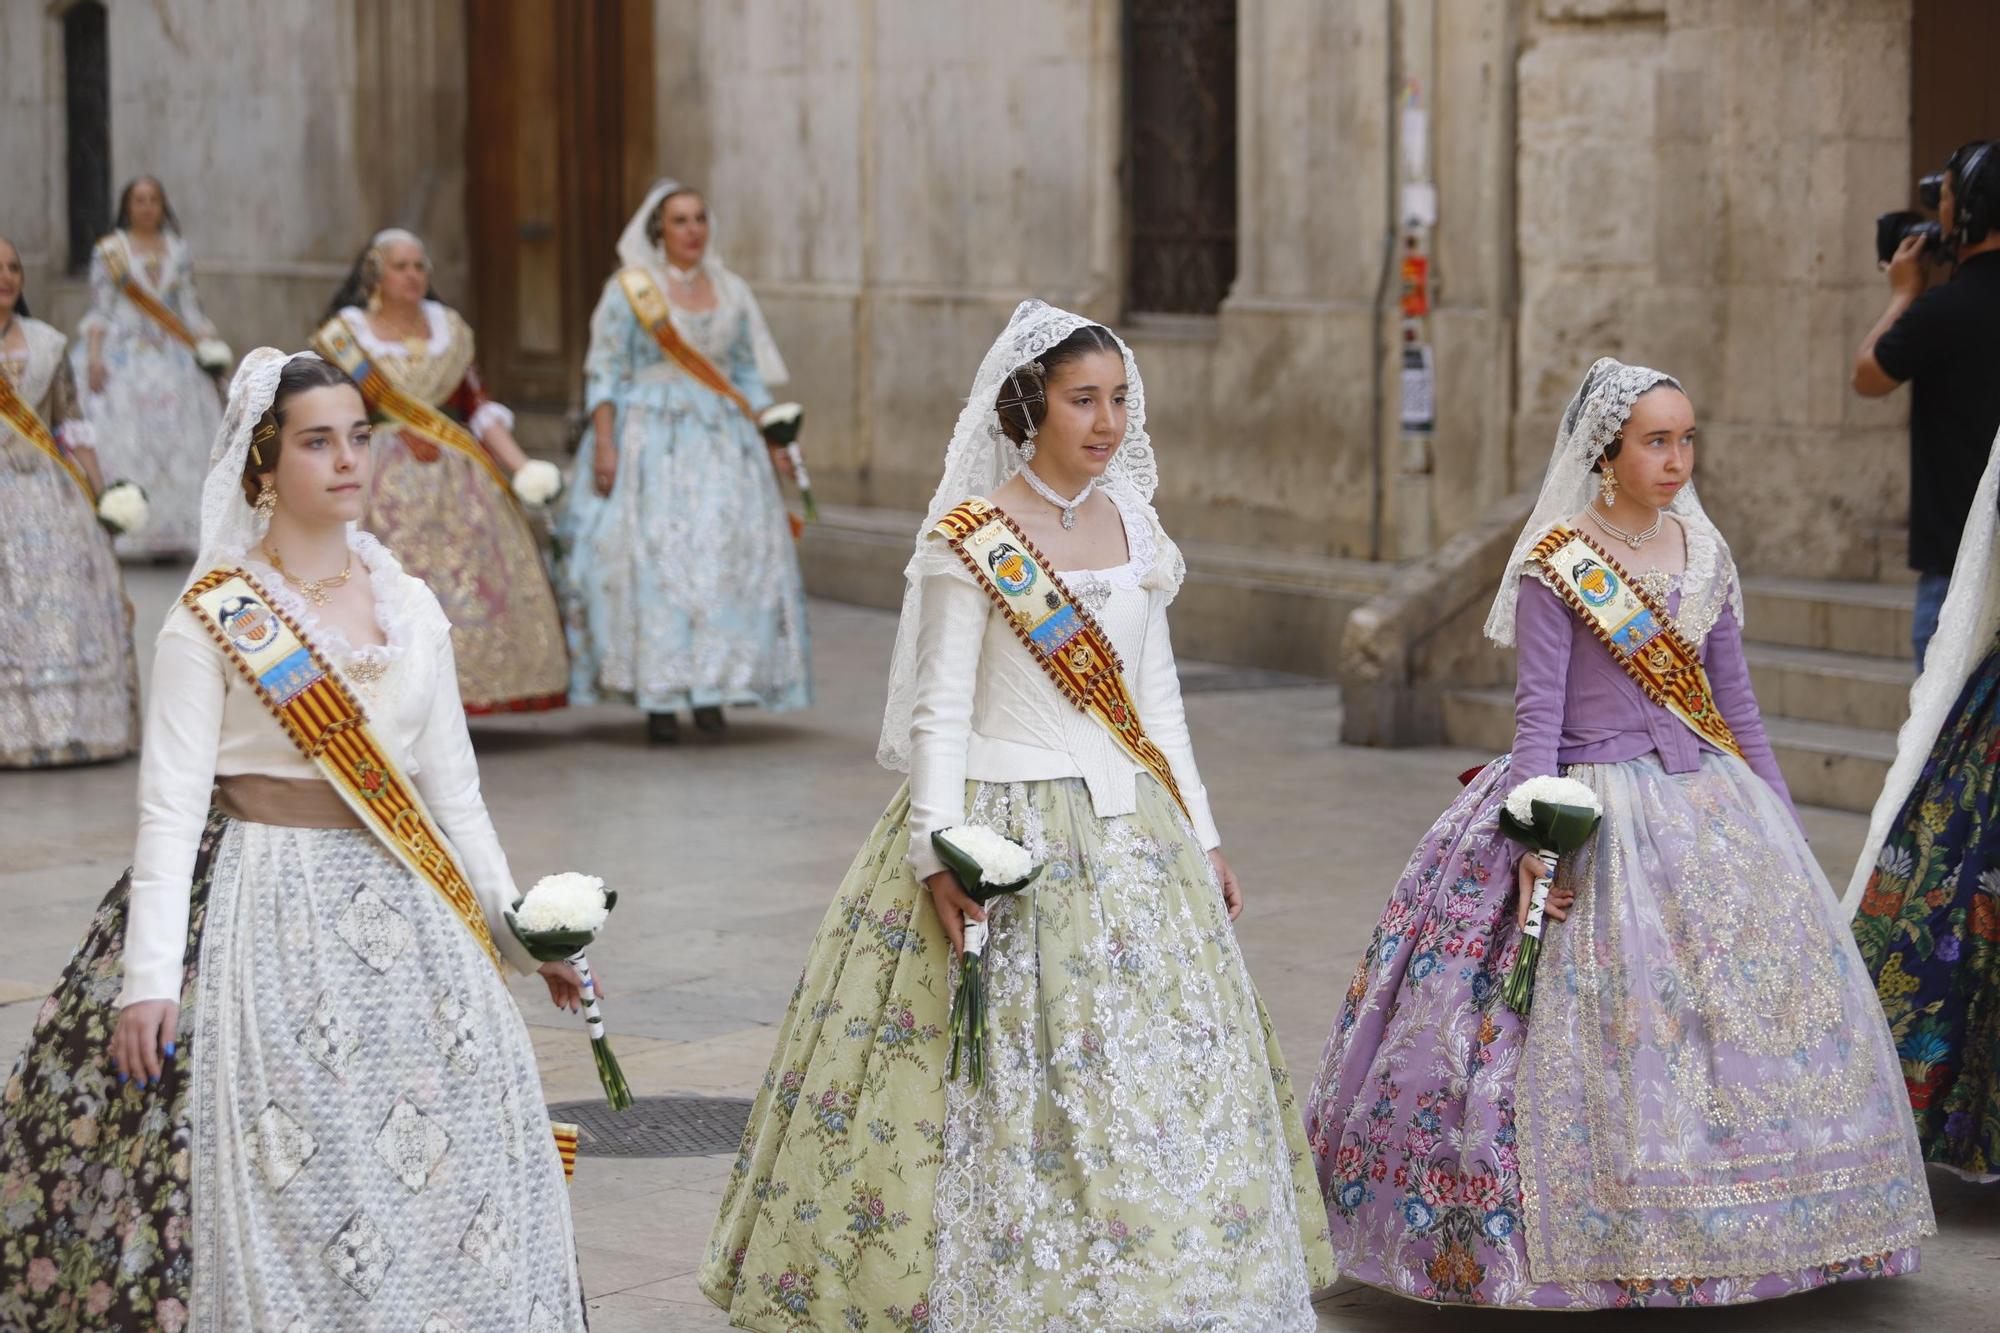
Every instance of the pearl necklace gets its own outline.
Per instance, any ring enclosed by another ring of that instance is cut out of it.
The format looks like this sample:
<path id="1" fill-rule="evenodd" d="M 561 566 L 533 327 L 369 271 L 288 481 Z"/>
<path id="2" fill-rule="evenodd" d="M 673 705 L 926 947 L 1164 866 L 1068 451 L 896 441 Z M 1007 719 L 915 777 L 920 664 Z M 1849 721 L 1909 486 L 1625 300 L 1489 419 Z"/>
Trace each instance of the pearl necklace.
<path id="1" fill-rule="evenodd" d="M 1073 499 L 1065 499 L 1040 479 L 1031 467 L 1024 465 L 1021 469 L 1021 474 L 1035 493 L 1061 511 L 1060 521 L 1063 528 L 1069 530 L 1074 528 L 1076 520 L 1076 510 L 1093 494 L 1097 479 L 1093 477 Z"/>
<path id="2" fill-rule="evenodd" d="M 1623 542 L 1634 551 L 1640 550 L 1644 543 L 1659 534 L 1664 519 L 1664 511 L 1656 511 L 1654 521 L 1648 529 L 1640 533 L 1629 532 L 1612 523 L 1593 503 L 1590 510 L 1591 516 L 1606 533 Z"/>

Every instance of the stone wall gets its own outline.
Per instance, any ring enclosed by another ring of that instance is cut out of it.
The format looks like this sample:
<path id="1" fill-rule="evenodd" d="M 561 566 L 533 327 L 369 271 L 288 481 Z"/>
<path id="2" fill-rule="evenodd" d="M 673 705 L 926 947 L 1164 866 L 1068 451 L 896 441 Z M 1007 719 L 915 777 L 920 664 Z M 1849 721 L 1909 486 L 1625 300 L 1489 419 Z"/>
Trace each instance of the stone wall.
<path id="1" fill-rule="evenodd" d="M 1239 6 L 1239 277 L 1213 319 L 1131 321 L 1124 310 L 1120 0 L 1025 0 L 1005 6 L 914 0 L 655 0 L 658 166 L 708 190 L 721 250 L 757 288 L 809 407 L 816 478 L 828 503 L 901 514 L 922 507 L 976 361 L 1019 297 L 1034 293 L 1114 322 L 1140 352 L 1163 469 L 1162 512 L 1185 540 L 1302 559 L 1416 559 L 1540 474 L 1555 416 L 1590 357 L 1608 352 L 1673 370 L 1688 382 L 1704 424 L 1703 495 L 1751 570 L 1868 577 L 1904 506 L 1903 396 L 1867 403 L 1846 391 L 1848 355 L 1883 298 L 1868 245 L 1871 214 L 1907 197 L 1909 0 L 1398 0 L 1380 5 L 1271 0 Z M 373 0 L 179 0 L 110 5 L 114 172 L 162 175 L 196 249 L 206 304 L 233 343 L 298 342 L 369 231 L 399 222 L 429 237 L 444 295 L 466 303 L 464 6 Z M 0 228 L 21 244 L 39 310 L 66 325 L 82 311 L 82 284 L 62 277 L 64 170 L 59 6 L 21 2 L 0 8 Z M 1397 98 L 1414 82 L 1430 111 L 1440 218 L 1432 237 L 1439 424 L 1414 450 L 1397 436 L 1391 234 Z"/>
<path id="2" fill-rule="evenodd" d="M 172 4 L 109 4 L 110 126 L 114 191 L 131 175 L 152 174 L 163 180 L 194 254 L 203 305 L 223 336 L 240 350 L 262 343 L 301 346 L 363 241 L 380 225 L 407 225 L 427 236 L 446 294 L 466 285 L 463 167 L 465 64 L 461 7 L 372 0 L 247 4 L 240 0 L 177 0 Z M 31 302 L 38 315 L 69 330 L 88 307 L 87 283 L 67 274 L 64 77 L 60 6 L 15 2 L 0 10 L 0 164 L 9 186 L 0 196 L 0 232 L 17 242 L 26 264 Z"/>
<path id="3" fill-rule="evenodd" d="M 1902 526 L 1906 501 L 1906 395 L 1868 402 L 1847 388 L 1852 351 L 1887 299 L 1872 251 L 1872 217 L 1909 197 L 1909 0 L 1759 0 L 1535 0 L 1525 26 L 1519 68 L 1520 361 L 1514 481 L 1528 485 L 1545 465 L 1556 419 L 1592 357 L 1608 353 L 1675 373 L 1689 388 L 1703 432 L 1696 484 L 1743 566 L 1758 573 L 1873 578 L 1882 562 L 1884 531 Z"/>
<path id="4" fill-rule="evenodd" d="M 662 170 L 703 183 L 719 220 L 718 245 L 755 284 L 811 410 L 815 480 L 835 504 L 920 510 L 937 480 L 942 449 L 978 360 L 1017 300 L 1032 293 L 1117 324 L 1139 353 L 1164 474 L 1160 505 L 1179 536 L 1244 546 L 1346 558 L 1406 554 L 1376 518 L 1399 502 L 1378 438 L 1376 331 L 1389 219 L 1390 31 L 1386 8 L 1284 0 L 1242 7 L 1239 22 L 1239 279 L 1216 318 L 1126 323 L 1122 306 L 1120 6 L 1112 0 L 1035 0 L 1003 7 L 892 0 L 829 8 L 781 0 L 721 0 L 659 5 Z M 1446 398 L 1437 448 L 1457 460 L 1426 502 L 1444 523 L 1505 471 L 1510 387 L 1511 143 L 1501 129 L 1513 24 L 1511 0 L 1466 0 L 1436 24 L 1441 191 L 1439 337 Z"/>

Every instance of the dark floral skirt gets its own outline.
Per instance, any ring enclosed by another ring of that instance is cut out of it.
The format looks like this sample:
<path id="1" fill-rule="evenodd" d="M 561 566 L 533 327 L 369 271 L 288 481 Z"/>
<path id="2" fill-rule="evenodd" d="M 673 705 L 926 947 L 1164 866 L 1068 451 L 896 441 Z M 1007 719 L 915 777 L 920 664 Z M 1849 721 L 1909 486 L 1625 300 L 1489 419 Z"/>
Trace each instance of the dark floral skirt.
<path id="1" fill-rule="evenodd" d="M 1852 927 L 1881 999 L 1897 1045 L 1925 1159 L 1978 1179 L 2000 1176 L 2000 645 L 1996 645 L 1967 683 L 1933 746 L 1925 768 L 1883 846 Z"/>
<path id="2" fill-rule="evenodd" d="M 183 1072 L 194 1022 L 195 978 L 214 858 L 226 821 L 212 813 L 201 839 L 192 885 L 177 1059 L 168 1061 L 162 1081 L 150 1090 L 119 1082 L 108 1051 L 117 1020 L 130 873 L 107 894 L 53 994 L 44 1002 L 26 1049 L 14 1066 L 0 1100 L 0 1330 L 66 1333 L 71 1330 L 156 1329 L 177 1333 L 187 1326 L 192 1257 L 189 1244 L 191 1105 Z"/>

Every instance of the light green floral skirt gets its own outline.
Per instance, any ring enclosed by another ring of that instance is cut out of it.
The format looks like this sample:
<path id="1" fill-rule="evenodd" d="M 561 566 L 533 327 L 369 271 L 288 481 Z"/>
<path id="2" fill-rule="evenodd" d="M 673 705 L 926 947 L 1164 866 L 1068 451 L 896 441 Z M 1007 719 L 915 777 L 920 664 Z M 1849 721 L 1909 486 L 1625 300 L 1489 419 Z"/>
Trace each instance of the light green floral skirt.
<path id="1" fill-rule="evenodd" d="M 853 864 L 813 944 L 741 1147 L 699 1279 L 703 1291 L 747 1330 L 968 1330 L 1311 1330 L 1311 1292 L 1334 1278 L 1324 1216 L 1289 1075 L 1238 948 L 1210 864 L 1166 791 L 1142 775 L 1136 814 L 1100 819 L 1081 780 L 968 786 L 969 819 L 1018 840 L 1048 868 L 1028 891 L 990 903 L 987 1078 L 979 1090 L 945 1079 L 947 1021 L 956 968 L 927 893 L 906 868 L 908 795 L 900 792 Z"/>

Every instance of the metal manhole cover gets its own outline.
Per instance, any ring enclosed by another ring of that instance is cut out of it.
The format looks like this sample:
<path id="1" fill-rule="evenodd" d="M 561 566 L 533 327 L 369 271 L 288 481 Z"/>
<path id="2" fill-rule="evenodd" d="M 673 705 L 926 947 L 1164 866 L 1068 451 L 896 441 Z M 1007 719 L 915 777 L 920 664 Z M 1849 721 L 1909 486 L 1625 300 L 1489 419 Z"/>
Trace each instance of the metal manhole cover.
<path id="1" fill-rule="evenodd" d="M 753 1104 L 749 1099 L 667 1096 L 636 1098 L 631 1108 L 613 1112 L 603 1100 L 564 1103 L 548 1106 L 549 1119 L 579 1125 L 578 1155 L 608 1157 L 669 1157 L 733 1152 L 738 1149 Z"/>

